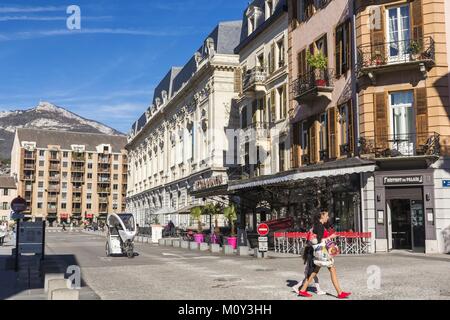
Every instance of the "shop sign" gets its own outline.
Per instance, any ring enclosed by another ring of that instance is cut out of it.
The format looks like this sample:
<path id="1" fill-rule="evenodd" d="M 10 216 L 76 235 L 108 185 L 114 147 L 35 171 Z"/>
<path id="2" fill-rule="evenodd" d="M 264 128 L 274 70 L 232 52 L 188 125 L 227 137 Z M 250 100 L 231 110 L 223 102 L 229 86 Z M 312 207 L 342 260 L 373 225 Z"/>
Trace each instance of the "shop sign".
<path id="1" fill-rule="evenodd" d="M 268 237 L 259 237 L 258 240 L 258 248 L 259 252 L 267 252 L 268 250 Z"/>
<path id="2" fill-rule="evenodd" d="M 442 182 L 442 186 L 445 188 L 450 188 L 450 180 L 443 180 Z"/>
<path id="3" fill-rule="evenodd" d="M 221 175 L 220 175 L 209 178 L 195 181 L 193 188 L 195 192 L 196 191 L 197 191 L 215 187 L 223 185 L 223 176 Z"/>
<path id="4" fill-rule="evenodd" d="M 414 175 L 416 176 L 387 176 L 383 178 L 384 185 L 390 185 L 409 184 L 423 184 L 423 176 L 419 175 Z"/>

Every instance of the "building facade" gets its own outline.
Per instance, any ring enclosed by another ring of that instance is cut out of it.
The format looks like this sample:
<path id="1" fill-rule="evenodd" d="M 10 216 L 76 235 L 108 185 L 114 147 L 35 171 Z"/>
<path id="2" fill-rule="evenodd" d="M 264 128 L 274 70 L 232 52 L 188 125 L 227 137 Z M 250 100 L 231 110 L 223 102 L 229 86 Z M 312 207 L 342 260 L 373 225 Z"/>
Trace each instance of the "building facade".
<path id="1" fill-rule="evenodd" d="M 0 221 L 9 221 L 11 212 L 10 205 L 12 200 L 17 197 L 17 189 L 15 181 L 13 177 L 7 176 L 0 176 Z"/>
<path id="2" fill-rule="evenodd" d="M 11 156 L 11 171 L 18 184 L 17 194 L 26 200 L 33 219 L 41 220 L 45 219 L 51 223 L 64 221 L 69 222 L 73 221 L 105 219 L 108 213 L 119 213 L 125 210 L 128 165 L 125 136 L 114 136 L 98 134 L 28 129 L 17 129 L 15 135 Z"/>
<path id="3" fill-rule="evenodd" d="M 447 1 L 414 0 L 410 1 L 355 1 L 356 56 L 356 69 L 361 157 L 374 160 L 378 167 L 375 173 L 375 204 L 376 244 L 377 250 L 406 249 L 431 253 L 450 251 L 450 221 L 449 206 L 450 191 L 447 185 L 449 181 L 449 144 L 450 124 L 448 95 L 449 89 L 449 29 L 450 5 Z"/>
<path id="4" fill-rule="evenodd" d="M 178 226 L 189 226 L 191 222 L 189 215 L 191 207 L 205 203 L 202 198 L 196 198 L 190 193 L 227 184 L 228 165 L 226 159 L 227 144 L 226 129 L 232 129 L 236 122 L 232 116 L 233 99 L 237 97 L 236 78 L 239 74 L 239 56 L 234 54 L 233 49 L 237 46 L 241 32 L 241 22 L 221 22 L 205 40 L 202 46 L 182 68 L 172 68 L 155 90 L 152 105 L 134 125 L 128 138 L 129 162 L 129 185 L 127 203 L 129 210 L 136 214 L 138 223 L 142 226 L 156 222 L 167 223 L 170 219 Z"/>

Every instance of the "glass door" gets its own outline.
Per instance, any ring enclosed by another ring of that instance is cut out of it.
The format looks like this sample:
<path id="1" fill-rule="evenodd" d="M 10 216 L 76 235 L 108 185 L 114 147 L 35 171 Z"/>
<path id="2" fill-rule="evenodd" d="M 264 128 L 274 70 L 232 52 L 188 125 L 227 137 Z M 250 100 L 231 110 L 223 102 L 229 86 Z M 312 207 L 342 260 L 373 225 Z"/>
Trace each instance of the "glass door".
<path id="1" fill-rule="evenodd" d="M 408 61 L 409 57 L 410 35 L 410 9 L 409 5 L 402 5 L 404 6 L 395 7 L 386 9 L 386 18 L 388 46 L 387 50 L 388 54 L 388 61 L 393 63 L 401 61 Z"/>
<path id="2" fill-rule="evenodd" d="M 392 249 L 412 249 L 411 238 L 411 208 L 409 199 L 394 199 L 390 201 L 391 216 L 392 222 Z"/>
<path id="3" fill-rule="evenodd" d="M 415 148 L 415 120 L 413 104 L 413 91 L 405 91 L 390 94 L 391 124 L 391 136 L 389 141 L 393 150 L 397 150 L 402 155 L 413 155 Z"/>
<path id="4" fill-rule="evenodd" d="M 425 229 L 424 212 L 423 201 L 417 200 L 411 200 L 411 217 L 412 239 L 413 251 L 425 252 Z"/>

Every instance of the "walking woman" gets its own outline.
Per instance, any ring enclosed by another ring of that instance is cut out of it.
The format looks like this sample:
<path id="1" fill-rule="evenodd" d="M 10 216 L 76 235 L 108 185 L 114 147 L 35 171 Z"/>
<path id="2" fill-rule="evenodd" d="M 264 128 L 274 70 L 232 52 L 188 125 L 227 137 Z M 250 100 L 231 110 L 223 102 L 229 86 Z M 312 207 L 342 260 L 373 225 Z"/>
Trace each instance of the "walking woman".
<path id="1" fill-rule="evenodd" d="M 318 244 L 322 243 L 324 244 L 329 241 L 335 238 L 336 234 L 330 230 L 328 225 L 329 215 L 327 211 L 323 211 L 316 217 L 315 222 L 313 228 L 313 233 L 315 234 Z M 327 266 L 330 273 L 331 279 L 334 286 L 337 292 L 337 298 L 342 299 L 347 298 L 351 293 L 342 291 L 337 278 L 336 269 L 334 265 L 334 260 L 331 258 Z M 311 297 L 313 296 L 306 291 L 310 283 L 312 282 L 319 272 L 321 268 L 320 264 L 316 263 L 314 269 L 307 280 L 303 284 L 299 291 L 299 296 L 306 297 Z"/>

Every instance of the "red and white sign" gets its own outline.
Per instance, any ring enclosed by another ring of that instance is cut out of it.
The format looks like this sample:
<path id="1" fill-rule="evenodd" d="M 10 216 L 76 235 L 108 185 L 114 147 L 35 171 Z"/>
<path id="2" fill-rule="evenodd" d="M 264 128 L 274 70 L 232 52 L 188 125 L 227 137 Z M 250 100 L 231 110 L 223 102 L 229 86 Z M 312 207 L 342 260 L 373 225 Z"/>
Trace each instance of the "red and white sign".
<path id="1" fill-rule="evenodd" d="M 90 214 L 86 214 L 86 218 L 91 219 L 89 218 L 93 218 L 93 214 L 91 212 Z"/>
<path id="2" fill-rule="evenodd" d="M 258 225 L 257 231 L 260 236 L 264 236 L 268 235 L 269 231 L 269 226 L 267 225 L 268 224 L 262 223 Z"/>

